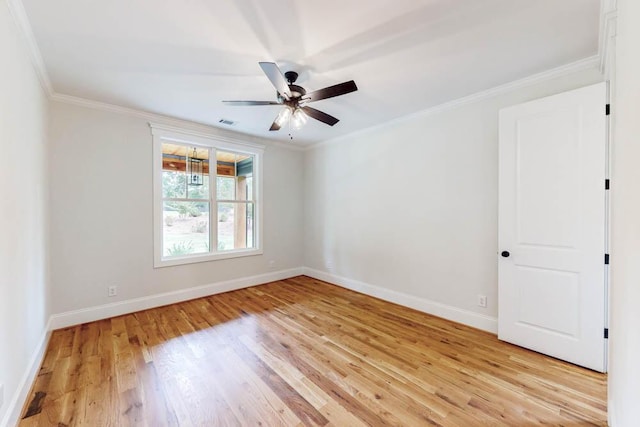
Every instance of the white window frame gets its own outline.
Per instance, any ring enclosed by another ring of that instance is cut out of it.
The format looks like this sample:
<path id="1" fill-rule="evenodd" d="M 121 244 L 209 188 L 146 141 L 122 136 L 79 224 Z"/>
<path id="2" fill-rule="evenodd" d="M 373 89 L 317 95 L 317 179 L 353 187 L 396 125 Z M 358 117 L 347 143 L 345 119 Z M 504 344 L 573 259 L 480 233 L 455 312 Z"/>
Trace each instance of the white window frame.
<path id="1" fill-rule="evenodd" d="M 264 146 L 252 143 L 211 134 L 154 123 L 150 123 L 153 143 L 153 168 L 154 264 L 155 268 L 258 255 L 263 254 L 263 218 L 262 186 L 263 176 L 262 171 Z M 254 207 L 254 248 L 221 251 L 217 251 L 217 203 L 217 186 L 215 162 L 210 162 L 209 170 L 210 204 L 210 252 L 172 257 L 164 257 L 163 252 L 163 223 L 162 158 L 162 143 L 175 143 L 210 149 L 215 160 L 215 150 L 221 150 L 250 155 L 254 157 L 253 175 Z"/>

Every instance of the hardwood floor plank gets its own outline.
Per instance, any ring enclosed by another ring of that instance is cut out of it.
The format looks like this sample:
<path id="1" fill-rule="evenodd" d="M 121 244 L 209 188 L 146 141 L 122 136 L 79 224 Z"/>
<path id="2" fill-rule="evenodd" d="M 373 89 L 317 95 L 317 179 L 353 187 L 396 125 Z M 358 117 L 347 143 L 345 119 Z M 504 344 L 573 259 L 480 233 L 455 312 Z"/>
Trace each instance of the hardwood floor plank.
<path id="1" fill-rule="evenodd" d="M 606 376 L 499 341 L 494 335 L 305 277 L 298 277 L 54 331 L 23 411 L 21 426 L 234 426 L 256 425 L 355 426 L 364 425 L 513 426 L 537 424 L 558 425 L 606 425 Z"/>

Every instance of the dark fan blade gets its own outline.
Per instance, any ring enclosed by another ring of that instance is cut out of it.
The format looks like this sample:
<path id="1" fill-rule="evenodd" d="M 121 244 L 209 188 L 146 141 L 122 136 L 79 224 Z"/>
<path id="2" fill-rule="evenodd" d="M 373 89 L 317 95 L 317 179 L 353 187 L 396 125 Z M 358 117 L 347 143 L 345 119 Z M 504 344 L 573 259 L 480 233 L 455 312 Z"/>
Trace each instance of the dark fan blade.
<path id="1" fill-rule="evenodd" d="M 280 126 L 276 121 L 274 121 L 271 126 L 269 130 L 270 131 L 276 131 L 280 130 L 281 127 Z"/>
<path id="2" fill-rule="evenodd" d="M 328 125 L 333 126 L 340 121 L 336 118 L 319 110 L 306 106 L 300 108 L 307 114 L 307 115 Z"/>
<path id="3" fill-rule="evenodd" d="M 350 81 L 328 87 L 308 93 L 304 98 L 306 99 L 309 98 L 309 102 L 314 101 L 325 99 L 342 95 L 352 92 L 357 91 L 358 89 L 354 81 Z"/>
<path id="4" fill-rule="evenodd" d="M 281 95 L 287 99 L 291 98 L 291 93 L 288 85 L 286 80 L 278 66 L 274 63 L 268 62 L 260 62 L 259 64 L 266 75 L 276 89 Z"/>
<path id="5" fill-rule="evenodd" d="M 281 105 L 280 103 L 271 101 L 238 101 L 232 100 L 234 101 L 221 101 L 224 103 L 228 105 L 235 106 L 251 106 L 272 105 Z"/>

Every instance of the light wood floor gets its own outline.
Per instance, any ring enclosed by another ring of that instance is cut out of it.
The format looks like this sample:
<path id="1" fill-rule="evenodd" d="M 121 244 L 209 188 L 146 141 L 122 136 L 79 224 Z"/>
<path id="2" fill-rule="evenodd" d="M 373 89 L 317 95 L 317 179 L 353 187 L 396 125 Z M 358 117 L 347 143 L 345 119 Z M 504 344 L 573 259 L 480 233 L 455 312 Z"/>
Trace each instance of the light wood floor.
<path id="1" fill-rule="evenodd" d="M 20 426 L 114 426 L 118 425 L 175 426 L 261 425 L 266 426 L 325 425 L 343 426 L 426 425 L 461 426 L 486 425 L 606 425 L 606 376 L 498 341 L 493 335 L 342 289 L 304 276 L 60 330 L 54 331 L 41 369 L 26 404 Z"/>

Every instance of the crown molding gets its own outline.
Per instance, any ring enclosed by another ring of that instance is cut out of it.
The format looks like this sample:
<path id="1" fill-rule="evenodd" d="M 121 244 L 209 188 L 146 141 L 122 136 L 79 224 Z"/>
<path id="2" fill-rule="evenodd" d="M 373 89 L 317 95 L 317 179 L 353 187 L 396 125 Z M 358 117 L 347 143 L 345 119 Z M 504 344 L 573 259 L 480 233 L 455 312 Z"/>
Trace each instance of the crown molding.
<path id="1" fill-rule="evenodd" d="M 370 127 L 305 147 L 305 151 L 312 150 L 320 147 L 349 139 L 362 134 L 365 134 L 397 124 L 412 120 L 418 118 L 422 118 L 454 109 L 471 104 L 522 88 L 588 69 L 595 69 L 599 66 L 600 60 L 600 55 L 594 55 L 571 63 L 501 85 L 441 104 Z"/>
<path id="2" fill-rule="evenodd" d="M 48 74 L 39 48 L 37 43 L 25 9 L 21 0 L 6 0 L 9 11 L 27 47 L 31 61 L 34 67 L 42 88 L 49 97 L 54 93 L 50 78 Z"/>

